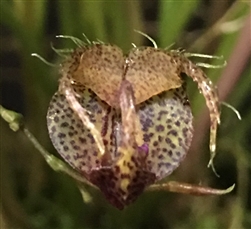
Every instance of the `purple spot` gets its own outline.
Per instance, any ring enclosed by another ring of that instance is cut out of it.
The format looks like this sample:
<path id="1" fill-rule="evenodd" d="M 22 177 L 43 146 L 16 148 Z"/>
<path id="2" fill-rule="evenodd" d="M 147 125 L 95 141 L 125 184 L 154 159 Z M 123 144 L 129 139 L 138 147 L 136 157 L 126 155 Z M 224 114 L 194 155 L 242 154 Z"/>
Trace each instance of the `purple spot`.
<path id="1" fill-rule="evenodd" d="M 54 126 L 52 126 L 51 131 L 52 133 L 56 132 L 56 127 Z"/>
<path id="2" fill-rule="evenodd" d="M 188 128 L 184 127 L 182 130 L 184 136 L 186 136 L 187 131 L 188 133 Z"/>
<path id="3" fill-rule="evenodd" d="M 171 135 L 169 134 L 176 136 L 178 135 L 176 130 L 170 130 L 167 134 L 167 135 Z"/>
<path id="4" fill-rule="evenodd" d="M 96 151 L 94 151 L 93 154 L 93 156 L 97 157 L 98 156 L 98 152 Z"/>
<path id="5" fill-rule="evenodd" d="M 172 143 L 171 139 L 167 137 L 165 140 L 167 144 L 171 144 Z"/>
<path id="6" fill-rule="evenodd" d="M 142 146 L 138 147 L 138 150 L 141 152 L 145 153 L 147 156 L 149 152 L 149 149 L 148 144 L 144 143 Z"/>
<path id="7" fill-rule="evenodd" d="M 172 113 L 171 116 L 171 117 L 175 117 L 173 118 L 177 117 L 177 114 L 176 113 Z"/>
<path id="8" fill-rule="evenodd" d="M 162 136 L 158 136 L 158 141 L 161 142 L 162 142 L 163 138 Z"/>
<path id="9" fill-rule="evenodd" d="M 76 160 L 80 159 L 85 157 L 85 155 L 77 153 L 74 155 L 73 154 L 73 159 Z"/>
<path id="10" fill-rule="evenodd" d="M 164 158 L 164 157 L 161 153 L 158 157 L 158 159 L 163 160 Z"/>
<path id="11" fill-rule="evenodd" d="M 74 145 L 73 148 L 75 150 L 80 150 L 80 147 L 78 145 Z"/>
<path id="12" fill-rule="evenodd" d="M 184 120 L 185 124 L 188 124 L 190 120 L 187 118 Z"/>
<path id="13" fill-rule="evenodd" d="M 168 114 L 168 111 L 165 111 L 163 110 L 158 113 L 158 117 L 157 120 L 161 120 L 162 116 L 163 116 Z"/>
<path id="14" fill-rule="evenodd" d="M 65 138 L 67 136 L 63 133 L 59 133 L 58 136 L 60 138 Z"/>
<path id="15" fill-rule="evenodd" d="M 171 168 L 173 167 L 171 163 L 167 162 L 166 163 L 162 162 L 160 162 L 159 164 L 158 162 L 158 167 L 161 168 L 162 166 L 168 168 L 172 167 Z"/>
<path id="16" fill-rule="evenodd" d="M 79 139 L 80 143 L 85 144 L 86 143 L 86 139 L 81 137 L 79 137 Z"/>
<path id="17" fill-rule="evenodd" d="M 70 125 L 66 122 L 63 122 L 61 125 L 61 127 L 66 127 Z"/>
<path id="18" fill-rule="evenodd" d="M 154 141 L 153 144 L 154 147 L 158 146 L 158 141 Z"/>
<path id="19" fill-rule="evenodd" d="M 68 151 L 69 149 L 69 147 L 67 146 L 65 146 L 63 147 L 64 151 Z"/>
<path id="20" fill-rule="evenodd" d="M 108 140 L 104 139 L 103 138 L 103 142 L 105 146 L 108 145 Z"/>
<path id="21" fill-rule="evenodd" d="M 65 157 L 65 161 L 66 159 L 67 161 L 71 159 L 71 156 L 70 155 L 66 155 Z"/>
<path id="22" fill-rule="evenodd" d="M 148 134 L 144 134 L 143 137 L 144 142 L 150 142 L 150 136 Z"/>
<path id="23" fill-rule="evenodd" d="M 58 123 L 59 121 L 59 117 L 57 115 L 54 119 L 54 122 Z"/>
<path id="24" fill-rule="evenodd" d="M 170 150 L 169 149 L 168 154 L 171 158 L 173 155 L 173 154 L 172 150 Z"/>
<path id="25" fill-rule="evenodd" d="M 176 145 L 172 143 L 170 143 L 170 147 L 173 149 L 177 148 L 176 147 Z"/>
<path id="26" fill-rule="evenodd" d="M 167 124 L 172 123 L 172 119 L 167 119 L 166 122 Z"/>
<path id="27" fill-rule="evenodd" d="M 68 134 L 71 138 L 74 134 L 73 132 L 68 132 Z"/>
<path id="28" fill-rule="evenodd" d="M 158 125 L 155 127 L 156 131 L 160 132 L 164 131 L 164 126 L 162 125 Z"/>

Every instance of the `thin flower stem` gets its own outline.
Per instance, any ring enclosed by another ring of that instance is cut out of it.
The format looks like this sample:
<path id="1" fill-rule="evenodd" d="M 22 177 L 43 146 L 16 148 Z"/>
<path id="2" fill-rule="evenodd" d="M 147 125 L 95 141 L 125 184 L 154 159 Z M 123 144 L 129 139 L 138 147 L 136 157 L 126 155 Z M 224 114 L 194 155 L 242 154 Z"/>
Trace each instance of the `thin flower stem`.
<path id="1" fill-rule="evenodd" d="M 41 154 L 45 159 L 47 163 L 53 170 L 65 173 L 74 179 L 82 183 L 88 184 L 89 185 L 93 187 L 95 187 L 82 176 L 76 172 L 76 171 L 61 160 L 51 154 L 46 150 L 44 148 L 38 141 L 35 137 L 29 130 L 29 129 L 25 127 L 23 117 L 22 115 L 13 111 L 5 109 L 5 108 L 0 105 L 0 114 L 3 119 L 7 122 L 12 130 L 15 131 L 21 130 L 26 136 L 33 145 Z"/>
<path id="2" fill-rule="evenodd" d="M 150 191 L 166 191 L 180 193 L 194 195 L 222 195 L 226 194 L 230 192 L 234 189 L 235 185 L 235 184 L 230 187 L 226 189 L 214 189 L 209 187 L 205 187 L 200 185 L 194 185 L 186 183 L 183 183 L 172 181 L 169 182 L 161 184 L 155 184 L 150 186 L 147 190 Z"/>

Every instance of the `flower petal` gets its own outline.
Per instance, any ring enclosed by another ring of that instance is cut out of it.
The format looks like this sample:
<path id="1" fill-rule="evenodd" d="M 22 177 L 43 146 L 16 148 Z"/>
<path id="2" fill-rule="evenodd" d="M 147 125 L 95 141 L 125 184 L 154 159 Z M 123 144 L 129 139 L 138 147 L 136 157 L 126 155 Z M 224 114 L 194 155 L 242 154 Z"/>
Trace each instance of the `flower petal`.
<path id="1" fill-rule="evenodd" d="M 91 89 L 100 99 L 106 101 L 110 106 L 115 107 L 119 107 L 118 92 L 122 78 L 123 73 L 124 69 L 124 58 L 122 50 L 116 46 L 111 45 L 99 44 L 95 44 L 95 45 L 83 47 L 76 50 L 68 60 L 64 63 L 62 67 L 65 72 L 70 75 L 72 79 Z"/>
<path id="2" fill-rule="evenodd" d="M 63 95 L 58 92 L 54 94 L 50 104 L 47 115 L 47 123 L 50 137 L 54 146 L 63 158 L 73 167 L 85 173 L 89 173 L 93 169 L 101 167 L 101 156 L 95 141 L 89 130 L 84 126 L 79 118 L 70 107 L 64 95 Z M 116 121 L 117 117 L 115 111 L 109 106 L 98 98 L 91 90 L 79 85 L 72 85 L 76 93 L 76 96 L 79 102 L 87 111 L 87 115 L 101 136 L 106 150 L 104 151 L 111 153 L 112 160 L 116 158 L 117 143 L 116 136 L 119 131 L 119 123 Z"/>
<path id="3" fill-rule="evenodd" d="M 135 103 L 138 104 L 145 101 L 151 97 L 165 91 L 176 88 L 180 87 L 182 85 L 182 81 L 179 75 L 179 67 L 173 60 L 172 56 L 162 50 L 151 47 L 141 47 L 139 48 L 135 48 L 131 50 L 127 58 L 128 63 L 129 67 L 127 71 L 125 76 L 128 81 L 132 84 L 134 90 L 135 96 Z"/>
<path id="4" fill-rule="evenodd" d="M 151 98 L 145 102 L 138 105 L 138 112 L 139 114 L 143 132 L 143 139 L 146 144 L 148 144 L 149 152 L 147 159 L 148 170 L 155 174 L 158 181 L 171 173 L 179 164 L 186 154 L 190 146 L 193 134 L 192 115 L 188 100 L 184 88 L 180 88 L 167 91 Z"/>

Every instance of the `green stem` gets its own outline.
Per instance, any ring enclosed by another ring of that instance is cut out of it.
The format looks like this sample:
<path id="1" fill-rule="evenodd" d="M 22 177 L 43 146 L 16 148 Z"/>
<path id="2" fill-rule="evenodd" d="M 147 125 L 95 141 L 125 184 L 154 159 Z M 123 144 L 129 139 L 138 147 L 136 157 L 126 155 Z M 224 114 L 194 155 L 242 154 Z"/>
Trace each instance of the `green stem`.
<path id="1" fill-rule="evenodd" d="M 51 154 L 46 150 L 44 148 L 38 141 L 32 133 L 25 127 L 23 117 L 22 115 L 13 111 L 5 109 L 5 108 L 0 105 L 0 114 L 3 119 L 7 122 L 12 130 L 15 131 L 21 130 L 27 137 L 29 140 L 33 145 L 41 154 L 45 159 L 47 163 L 54 171 L 61 172 L 65 173 L 71 177 L 75 180 L 79 181 L 79 182 L 87 184 L 93 187 L 95 187 L 88 181 L 78 173 L 76 171 L 61 160 Z"/>

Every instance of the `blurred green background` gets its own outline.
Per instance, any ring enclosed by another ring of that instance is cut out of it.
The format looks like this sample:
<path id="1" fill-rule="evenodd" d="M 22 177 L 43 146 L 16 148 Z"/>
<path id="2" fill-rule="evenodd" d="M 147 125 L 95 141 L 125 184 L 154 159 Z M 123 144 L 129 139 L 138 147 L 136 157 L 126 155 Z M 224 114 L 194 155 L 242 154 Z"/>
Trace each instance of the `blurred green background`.
<path id="1" fill-rule="evenodd" d="M 206 185 L 217 188 L 227 188 L 236 182 L 236 188 L 232 193 L 217 197 L 198 197 L 162 192 L 145 193 L 133 204 L 122 211 L 117 210 L 108 203 L 100 192 L 90 189 L 89 191 L 93 198 L 91 203 L 85 203 L 74 181 L 65 175 L 52 170 L 23 134 L 12 132 L 4 121 L 0 119 L 1 133 L 1 209 L 0 228 L 68 229 L 109 228 L 180 229 L 184 228 L 203 229 L 234 229 L 251 228 L 251 87 L 251 72 L 250 57 L 251 49 L 250 14 L 250 2 L 230 0 L 202 0 L 184 1 L 145 0 L 125 1 L 119 0 L 101 1 L 39 0 L 21 1 L 1 0 L 0 6 L 1 10 L 1 53 L 1 78 L 0 82 L 1 104 L 7 108 L 24 114 L 27 125 L 45 148 L 55 155 L 58 155 L 49 140 L 46 125 L 46 113 L 49 102 L 58 85 L 58 69 L 47 66 L 41 60 L 31 57 L 31 53 L 37 53 L 53 63 L 58 63 L 59 57 L 51 50 L 51 44 L 58 48 L 75 48 L 71 40 L 54 38 L 59 34 L 75 36 L 83 40 L 82 32 L 91 40 L 100 40 L 118 45 L 126 52 L 132 47 L 131 43 L 142 45 L 152 45 L 146 38 L 134 32 L 135 29 L 142 31 L 155 39 L 159 47 L 163 48 L 173 44 L 172 49 L 183 48 L 190 52 L 218 55 L 223 55 L 228 62 L 227 66 L 221 69 L 204 69 L 213 82 L 218 83 L 221 99 L 233 105 L 242 114 L 242 121 L 238 120 L 235 114 L 229 109 L 222 107 L 222 119 L 217 141 L 217 156 L 215 161 L 216 169 L 220 175 L 218 179 L 207 166 L 209 155 L 208 143 L 209 121 L 204 99 L 199 93 L 195 84 L 188 79 L 188 91 L 194 114 L 196 131 L 193 144 L 188 155 L 177 170 L 168 179 Z M 193 61 L 221 64 L 221 61 L 198 60 Z"/>

